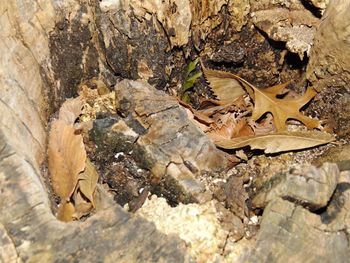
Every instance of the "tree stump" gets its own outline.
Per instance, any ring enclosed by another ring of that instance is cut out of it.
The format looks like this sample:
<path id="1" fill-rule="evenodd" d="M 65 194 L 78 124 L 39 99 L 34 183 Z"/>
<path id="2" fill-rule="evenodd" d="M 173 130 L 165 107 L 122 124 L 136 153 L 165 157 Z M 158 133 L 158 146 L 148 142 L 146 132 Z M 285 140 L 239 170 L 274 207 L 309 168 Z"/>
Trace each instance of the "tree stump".
<path id="1" fill-rule="evenodd" d="M 191 262 L 186 243 L 177 236 L 162 234 L 153 224 L 138 216 L 126 212 L 106 196 L 102 211 L 81 222 L 64 223 L 57 220 L 53 214 L 46 161 L 47 135 L 50 117 L 66 98 L 75 96 L 80 83 L 93 78 L 102 79 L 111 89 L 123 79 L 143 79 L 158 89 L 177 92 L 187 62 L 199 55 L 218 68 L 227 69 L 227 64 L 233 64 L 232 72 L 240 72 L 249 80 L 256 80 L 256 84 L 273 84 L 294 76 L 298 84 L 303 77 L 300 72 L 306 66 L 306 78 L 321 91 L 318 104 L 312 107 L 315 112 L 334 121 L 333 126 L 343 140 L 350 135 L 349 81 L 350 77 L 349 18 L 350 4 L 347 0 L 331 0 L 320 22 L 319 8 L 324 8 L 327 1 L 278 1 L 277 5 L 266 1 L 229 0 L 215 1 L 170 0 L 166 1 L 91 1 L 20 0 L 2 2 L 0 8 L 0 132 L 0 260 L 6 262 L 98 262 Z M 281 192 L 263 201 L 265 209 L 261 229 L 254 242 L 248 242 L 250 248 L 238 255 L 234 260 L 254 262 L 274 262 L 292 260 L 305 260 L 346 261 L 349 256 L 348 242 L 349 222 L 348 216 L 349 186 L 348 174 L 343 177 L 337 174 L 337 178 L 327 190 L 326 199 L 316 203 L 315 207 L 325 209 L 322 213 L 314 213 L 293 200 L 283 200 Z M 308 8 L 308 16 L 313 16 L 308 33 L 306 45 L 294 46 L 293 29 L 284 36 L 280 30 L 285 24 L 272 25 L 260 15 L 278 7 L 299 29 L 301 25 L 295 10 Z M 307 51 L 310 46 L 310 62 L 298 58 Z M 195 91 L 209 95 L 204 84 Z M 284 44 L 275 41 L 286 42 L 288 50 L 299 54 L 286 53 Z M 307 247 L 298 239 L 300 232 Z M 301 66 L 292 68 L 295 61 Z M 254 11 L 257 16 L 250 18 Z M 214 166 L 222 163 L 218 160 Z"/>

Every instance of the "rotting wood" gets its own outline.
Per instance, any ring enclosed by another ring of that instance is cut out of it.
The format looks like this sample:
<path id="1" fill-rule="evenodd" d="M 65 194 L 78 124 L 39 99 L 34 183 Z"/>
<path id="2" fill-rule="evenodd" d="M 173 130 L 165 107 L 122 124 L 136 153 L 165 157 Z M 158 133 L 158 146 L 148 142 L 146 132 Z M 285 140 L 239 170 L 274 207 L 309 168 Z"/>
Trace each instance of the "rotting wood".
<path id="1" fill-rule="evenodd" d="M 145 42 L 150 55 L 142 61 L 131 45 L 127 46 L 124 42 L 116 40 L 104 42 L 109 36 L 113 38 L 113 34 L 103 30 L 101 21 L 96 18 L 102 14 L 99 4 L 92 7 L 84 1 L 63 1 L 59 7 L 55 1 L 34 1 L 31 8 L 22 8 L 23 1 L 7 1 L 0 6 L 1 20 L 0 32 L 2 37 L 0 62 L 0 90 L 1 94 L 0 105 L 0 185 L 1 189 L 0 208 L 0 220 L 13 244 L 17 254 L 22 261 L 37 260 L 52 261 L 65 259 L 72 262 L 78 254 L 82 262 L 103 258 L 107 261 L 124 260 L 163 261 L 167 260 L 179 262 L 188 260 L 183 242 L 175 237 L 167 237 L 158 233 L 152 225 L 136 217 L 132 217 L 110 203 L 105 211 L 81 223 L 64 224 L 57 221 L 51 213 L 49 200 L 40 173 L 40 166 L 45 157 L 45 130 L 49 114 L 68 96 L 74 94 L 74 88 L 82 79 L 95 77 L 101 73 L 109 85 L 114 84 L 119 77 L 137 78 L 141 76 L 148 78 L 160 88 L 165 88 L 170 75 L 173 58 L 182 61 L 174 54 L 165 53 L 168 43 L 165 35 L 152 41 L 157 28 L 155 25 L 144 43 L 142 37 L 136 37 L 132 41 L 142 43 L 135 50 L 141 51 Z M 312 51 L 308 77 L 313 84 L 322 87 L 345 86 L 349 79 L 348 68 L 348 49 L 340 44 L 346 43 L 347 32 L 340 30 L 348 17 L 347 0 L 333 1 L 322 26 L 316 36 L 315 49 Z M 335 220 L 331 209 L 338 209 L 341 199 L 348 200 L 346 181 L 339 190 L 339 194 L 332 201 L 329 208 L 321 217 L 327 224 L 327 229 L 317 229 L 319 225 L 307 224 L 308 229 L 305 233 L 316 238 L 308 241 L 306 246 L 293 239 L 288 247 L 279 239 L 266 239 L 264 234 L 259 235 L 257 243 L 271 246 L 257 251 L 276 252 L 269 250 L 273 244 L 281 245 L 280 255 L 288 260 L 293 247 L 302 248 L 301 252 L 292 255 L 295 259 L 310 258 L 308 253 L 318 251 L 320 247 L 311 246 L 323 240 L 325 231 L 332 237 L 324 239 L 326 243 L 332 245 L 331 249 L 322 251 L 333 260 L 346 260 L 349 254 L 346 237 L 348 225 L 338 218 L 347 218 L 346 209 L 341 209 Z M 290 202 L 277 200 L 267 207 L 262 233 L 271 226 L 269 214 L 272 210 L 287 209 L 285 218 L 291 225 L 304 226 L 305 218 L 313 217 L 309 220 L 313 223 L 314 215 Z M 260 54 L 260 58 L 255 57 L 244 48 L 238 60 L 242 64 L 242 55 L 252 66 L 249 70 L 256 69 L 256 78 L 263 82 L 267 76 L 276 81 L 276 68 L 266 70 L 257 62 L 266 61 L 272 64 L 278 57 L 272 53 Z M 341 98 L 347 96 L 348 92 L 338 100 L 334 96 L 328 104 L 337 109 L 346 109 L 341 106 L 334 107 L 334 102 L 342 101 L 343 105 L 349 105 Z M 344 131 L 349 122 L 345 115 L 338 124 Z M 233 50 L 243 42 L 223 44 Z M 272 259 L 260 254 L 256 254 L 258 262 Z M 281 231 L 279 226 L 268 231 L 268 237 L 275 238 L 273 230 Z M 140 27 L 147 26 L 150 20 L 135 21 Z M 51 87 L 49 93 L 51 108 L 47 105 L 46 96 L 47 87 Z M 117 44 L 105 53 L 106 43 Z M 152 49 L 155 43 L 161 43 L 160 48 Z M 133 248 L 133 255 L 128 254 L 130 246 Z M 51 51 L 49 47 L 49 34 L 51 38 Z M 342 39 L 330 40 L 339 35 Z M 160 63 L 169 56 L 166 64 Z M 297 219 L 298 213 L 306 216 Z M 326 60 L 317 58 L 322 54 Z M 295 212 L 292 218 L 289 216 L 291 211 Z M 339 7 L 345 12 L 337 12 Z M 329 34 L 331 38 L 321 37 Z M 117 51 L 125 52 L 120 56 Z M 291 228 L 285 228 L 287 234 Z M 124 34 L 121 39 L 127 40 Z M 321 259 L 320 254 L 315 260 Z M 255 61 L 260 69 L 255 67 Z"/>

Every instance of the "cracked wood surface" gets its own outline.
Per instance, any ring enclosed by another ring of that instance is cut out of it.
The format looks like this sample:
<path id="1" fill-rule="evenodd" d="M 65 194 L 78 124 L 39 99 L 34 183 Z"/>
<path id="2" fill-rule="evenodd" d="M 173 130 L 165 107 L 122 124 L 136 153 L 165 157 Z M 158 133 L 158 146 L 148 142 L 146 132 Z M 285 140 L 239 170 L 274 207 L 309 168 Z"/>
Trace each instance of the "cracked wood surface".
<path id="1" fill-rule="evenodd" d="M 158 232 L 153 224 L 125 212 L 116 205 L 109 205 L 102 211 L 84 222 L 65 224 L 57 220 L 52 213 L 47 191 L 40 173 L 46 150 L 46 129 L 48 114 L 47 95 L 52 99 L 57 99 L 67 87 L 61 86 L 53 71 L 49 45 L 49 32 L 53 29 L 56 17 L 58 21 L 73 9 L 79 10 L 81 4 L 76 1 L 64 1 L 58 7 L 56 2 L 48 0 L 41 1 L 14 1 L 5 2 L 0 5 L 0 47 L 1 51 L 0 60 L 0 182 L 0 261 L 5 262 L 70 262 L 78 259 L 82 262 L 100 261 L 113 262 L 117 260 L 125 262 L 164 262 L 168 260 L 179 262 L 188 260 L 184 243 L 176 237 L 168 237 Z"/>
<path id="2" fill-rule="evenodd" d="M 339 179 L 339 170 L 337 165 L 332 163 L 325 163 L 319 168 L 312 166 L 307 166 L 295 168 L 286 173 L 278 174 L 259 184 L 256 191 L 257 193 L 252 199 L 252 203 L 253 207 L 264 207 L 272 200 L 278 197 L 291 200 L 308 207 L 313 210 L 316 210 L 326 206 L 334 192 Z"/>
<path id="3" fill-rule="evenodd" d="M 224 153 L 218 150 L 212 142 L 188 119 L 186 111 L 180 106 L 176 98 L 170 96 L 163 92 L 158 90 L 146 83 L 127 80 L 123 80 L 117 84 L 115 88 L 117 109 L 122 115 L 136 122 L 144 128 L 143 133 L 138 135 L 136 143 L 139 147 L 143 148 L 146 154 L 143 158 L 148 159 L 146 162 L 152 164 L 147 168 L 152 171 L 153 180 L 159 181 L 165 178 L 166 181 L 170 181 L 174 192 L 179 192 L 183 197 L 176 200 L 182 202 L 189 202 L 187 198 L 192 199 L 196 199 L 201 202 L 201 193 L 205 192 L 205 187 L 197 179 L 202 173 L 207 172 L 217 173 L 225 170 L 228 165 L 228 161 Z M 119 132 L 124 133 L 121 129 Z"/>
<path id="4" fill-rule="evenodd" d="M 74 261 L 79 258 L 81 262 L 99 261 L 114 262 L 130 262 L 134 261 L 149 262 L 189 262 L 184 243 L 178 237 L 161 235 L 153 225 L 144 220 L 124 212 L 119 206 L 111 205 L 85 221 L 67 224 L 57 221 L 50 209 L 50 202 L 40 174 L 40 167 L 45 157 L 47 119 L 51 109 L 47 106 L 47 96 L 57 106 L 66 94 L 74 94 L 73 87 L 84 77 L 93 77 L 102 72 L 110 83 L 115 83 L 115 78 L 109 76 L 114 69 L 117 75 L 135 78 L 145 76 L 163 88 L 167 79 L 164 63 L 157 63 L 166 59 L 167 38 L 161 33 L 156 38 L 156 25 L 150 28 L 146 38 L 141 34 L 144 23 L 132 19 L 137 25 L 137 33 L 133 39 L 138 51 L 145 49 L 146 42 L 150 52 L 144 61 L 136 55 L 131 60 L 131 71 L 128 52 L 132 45 L 119 41 L 121 33 L 111 29 L 103 31 L 109 26 L 110 15 L 121 21 L 129 21 L 117 6 L 110 7 L 115 11 L 100 19 L 108 10 L 101 11 L 99 6 L 89 6 L 88 1 L 67 0 L 63 1 L 42 0 L 30 1 L 4 1 L 0 6 L 0 96 L 0 259 L 6 262 L 39 261 L 49 262 Z M 349 255 L 349 175 L 344 175 L 338 184 L 327 207 L 315 214 L 302 207 L 278 197 L 271 200 L 265 210 L 261 227 L 255 243 L 251 243 L 240 259 L 253 262 L 303 261 L 307 259 L 311 262 L 347 262 Z M 348 76 L 349 49 L 345 46 L 349 33 L 341 26 L 347 23 L 349 4 L 344 0 L 331 1 L 331 6 L 316 35 L 315 47 L 311 53 L 311 59 L 308 69 L 308 77 L 314 84 L 321 79 L 330 87 L 336 76 L 346 83 Z M 187 143 L 196 148 L 197 154 L 181 153 L 181 158 L 173 159 L 160 150 L 161 160 L 165 160 L 160 170 L 164 172 L 164 163 L 168 163 L 169 173 L 178 174 L 178 169 L 189 169 L 187 164 L 188 158 L 202 161 L 207 165 L 205 158 L 201 158 L 208 148 L 198 147 L 195 140 Z M 175 126 L 172 136 L 163 138 L 156 145 L 148 144 L 146 139 L 140 141 L 148 148 L 171 145 L 180 146 L 173 135 L 188 131 L 188 125 L 179 126 L 174 119 L 170 124 Z M 162 129 L 151 123 L 156 115 L 163 116 L 165 110 L 171 112 L 177 109 L 175 105 L 145 119 L 154 134 Z M 66 39 L 56 45 L 58 51 L 50 50 L 50 37 L 52 42 Z M 94 57 L 98 56 L 93 65 L 85 62 Z M 126 32 L 136 32 L 131 26 Z M 178 118 L 182 118 L 182 113 L 177 113 Z M 124 34 L 122 40 L 129 41 Z M 157 107 L 163 107 L 160 100 Z M 121 50 L 127 54 L 121 56 Z M 139 109 L 141 115 L 145 109 Z M 74 40 L 74 45 L 69 45 Z"/>
<path id="5" fill-rule="evenodd" d="M 264 211 L 263 217 L 256 240 L 237 260 L 237 262 L 338 262 L 347 262 L 350 254 L 349 237 L 350 215 L 348 211 L 349 207 L 349 180 L 347 183 L 347 190 L 340 190 L 342 186 L 337 189 L 342 192 L 337 198 L 334 198 L 327 210 L 320 215 L 312 213 L 306 209 L 291 202 L 278 198 L 270 202 Z M 334 213 L 334 209 L 339 201 L 338 197 L 346 202 Z M 329 217 L 329 220 L 324 220 Z"/>
<path id="6" fill-rule="evenodd" d="M 107 262 L 114 262 L 118 260 L 125 262 L 164 262 L 168 260 L 176 262 L 183 262 L 188 260 L 185 251 L 185 244 L 176 237 L 168 237 L 158 232 L 154 225 L 145 220 L 127 213 L 113 203 L 108 205 L 101 211 L 84 222 L 77 222 L 66 224 L 59 221 L 52 214 L 46 191 L 39 180 L 39 176 L 30 164 L 22 157 L 14 152 L 8 142 L 12 139 L 4 137 L 1 132 L 0 137 L 1 152 L 0 159 L 0 179 L 1 195 L 0 204 L 1 242 L 9 248 L 2 256 L 7 263 L 14 258 L 17 260 L 55 262 L 63 259 L 69 262 L 77 259 L 81 262 L 87 262 L 103 260 Z"/>
<path id="7" fill-rule="evenodd" d="M 147 171 L 141 180 L 137 172 L 129 175 L 133 178 L 139 178 L 139 184 L 152 185 L 151 191 L 159 192 L 175 203 L 204 202 L 210 199 L 212 194 L 200 180 L 204 173 L 210 173 L 218 176 L 227 169 L 229 162 L 226 154 L 216 148 L 209 138 L 190 121 L 185 110 L 179 104 L 177 99 L 155 88 L 147 83 L 141 81 L 123 80 L 115 86 L 117 115 L 102 116 L 94 121 L 94 126 L 90 133 L 90 139 L 96 144 L 95 159 L 100 165 L 103 174 L 115 174 L 115 173 L 116 153 L 132 158 L 138 167 Z M 115 175 L 104 178 L 106 182 L 117 187 L 125 181 Z M 118 190 L 118 196 L 128 195 L 128 199 L 133 199 L 134 194 L 125 188 Z M 139 190 L 141 185 L 137 186 Z"/>

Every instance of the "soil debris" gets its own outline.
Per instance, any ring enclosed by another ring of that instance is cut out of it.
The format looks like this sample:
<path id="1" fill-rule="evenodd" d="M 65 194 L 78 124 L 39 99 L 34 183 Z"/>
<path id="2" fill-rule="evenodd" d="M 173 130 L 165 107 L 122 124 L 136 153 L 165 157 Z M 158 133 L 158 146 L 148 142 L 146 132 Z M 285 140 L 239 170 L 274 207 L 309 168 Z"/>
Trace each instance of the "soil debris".
<path id="1" fill-rule="evenodd" d="M 243 225 L 239 219 L 238 220 L 230 213 L 226 211 L 226 216 L 222 211 L 223 208 L 217 210 L 217 202 L 211 201 L 204 204 L 180 204 L 176 207 L 170 207 L 164 198 L 159 198 L 152 196 L 136 214 L 142 216 L 155 223 L 157 229 L 166 234 L 175 234 L 185 241 L 188 248 L 189 252 L 196 262 L 215 262 L 223 258 L 220 252 L 224 250 L 228 238 L 231 238 L 231 243 L 243 237 Z"/>

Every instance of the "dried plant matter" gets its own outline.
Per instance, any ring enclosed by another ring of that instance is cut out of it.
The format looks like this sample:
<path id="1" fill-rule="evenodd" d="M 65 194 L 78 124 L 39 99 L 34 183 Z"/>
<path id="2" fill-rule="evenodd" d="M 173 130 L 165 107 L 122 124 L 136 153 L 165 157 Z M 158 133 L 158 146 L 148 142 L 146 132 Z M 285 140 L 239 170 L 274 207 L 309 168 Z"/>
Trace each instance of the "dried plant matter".
<path id="1" fill-rule="evenodd" d="M 256 136 L 248 136 L 240 137 L 229 140 L 216 141 L 216 145 L 222 148 L 229 149 L 235 149 L 244 147 L 249 146 L 253 149 L 261 149 L 265 151 L 265 153 L 273 153 L 289 151 L 303 149 L 312 147 L 328 143 L 334 141 L 335 138 L 329 134 L 317 131 L 308 131 L 306 132 L 281 132 L 262 135 Z"/>
<path id="2" fill-rule="evenodd" d="M 79 175 L 79 189 L 86 198 L 90 201 L 93 206 L 95 206 L 94 201 L 93 195 L 96 188 L 97 183 L 98 179 L 98 174 L 95 168 L 89 159 L 86 159 L 86 164 L 85 171 Z"/>
<path id="3" fill-rule="evenodd" d="M 273 153 L 304 149 L 328 143 L 335 140 L 334 136 L 320 131 L 296 132 L 287 131 L 287 120 L 292 119 L 300 121 L 309 129 L 317 128 L 321 128 L 320 121 L 306 116 L 300 112 L 300 109 L 312 99 L 316 94 L 315 90 L 308 88 L 304 95 L 296 98 L 286 97 L 285 89 L 288 83 L 281 84 L 264 89 L 259 89 L 243 79 L 236 75 L 231 73 L 207 69 L 202 65 L 204 75 L 217 98 L 217 102 L 210 101 L 211 105 L 208 108 L 208 101 L 205 101 L 204 109 L 198 110 L 191 110 L 189 105 L 184 106 L 191 111 L 193 120 L 197 125 L 217 146 L 227 149 L 237 149 L 249 146 L 253 149 L 261 149 L 268 153 Z M 203 116 L 207 116 L 204 122 Z M 253 101 L 254 107 L 250 102 Z"/>
<path id="4" fill-rule="evenodd" d="M 74 124 L 75 120 L 78 118 L 81 113 L 81 112 L 83 105 L 83 101 L 81 97 L 78 97 L 73 99 L 74 98 L 68 99 L 66 100 L 61 107 L 59 111 L 59 120 L 64 121 L 66 125 Z"/>
<path id="5" fill-rule="evenodd" d="M 67 222 L 72 221 L 73 216 L 75 212 L 75 208 L 73 204 L 70 202 L 63 202 L 59 205 L 57 213 L 57 217 L 60 221 Z"/>
<path id="6" fill-rule="evenodd" d="M 56 120 L 52 125 L 49 137 L 48 155 L 49 157 L 49 169 L 54 192 L 59 195 L 62 200 L 66 200 L 69 199 L 73 192 L 78 181 L 78 174 L 85 169 L 86 154 L 82 136 L 75 134 L 75 130 L 72 124 L 68 126 L 63 120 Z"/>
<path id="7" fill-rule="evenodd" d="M 59 206 L 57 216 L 59 220 L 66 221 L 71 221 L 76 214 L 86 214 L 94 205 L 93 195 L 97 184 L 98 175 L 92 163 L 88 160 L 85 149 L 82 135 L 77 133 L 74 127 L 74 123 L 81 113 L 83 102 L 82 97 L 72 99 L 68 99 L 62 106 L 59 113 L 59 119 L 53 121 L 49 137 L 48 151 L 49 163 L 49 171 L 54 192 L 61 198 L 61 202 Z"/>
<path id="8" fill-rule="evenodd" d="M 277 98 L 284 90 L 288 83 L 281 84 L 264 89 L 259 89 L 253 85 L 236 75 L 231 73 L 210 70 L 204 69 L 205 75 L 210 83 L 210 85 L 218 99 L 224 102 L 234 101 L 236 99 L 244 93 L 243 87 L 254 101 L 254 107 L 252 115 L 252 119 L 255 121 L 262 117 L 266 113 L 270 112 L 273 116 L 275 125 L 277 130 L 280 131 L 286 130 L 286 121 L 289 119 L 294 119 L 300 121 L 309 128 L 316 128 L 320 125 L 319 121 L 308 117 L 300 113 L 300 109 L 312 99 L 317 94 L 313 89 L 309 88 L 304 95 L 296 99 L 284 98 Z M 231 83 L 228 81 L 232 79 Z M 214 81 L 210 79 L 216 79 Z"/>
<path id="9" fill-rule="evenodd" d="M 286 121 L 289 119 L 293 119 L 297 120 L 301 122 L 309 128 L 316 128 L 320 126 L 320 122 L 319 121 L 306 116 L 304 114 L 300 113 L 300 109 L 314 97 L 316 93 L 312 88 L 308 88 L 305 94 L 299 98 L 293 99 L 280 99 L 275 96 L 281 93 L 284 88 L 284 85 L 280 85 L 271 87 L 263 90 L 258 89 L 252 85 L 251 86 L 255 93 L 255 97 L 254 101 L 255 103 L 253 112 L 252 119 L 256 121 L 263 115 L 268 112 L 272 114 L 274 118 L 274 122 L 277 130 L 280 131 L 286 130 Z"/>
<path id="10" fill-rule="evenodd" d="M 240 83 L 236 78 L 234 74 L 227 72 L 207 69 L 203 66 L 203 71 L 206 79 L 210 84 L 210 86 L 214 94 L 217 98 L 219 100 L 224 104 L 231 103 L 241 96 L 245 94 L 245 91 Z"/>

